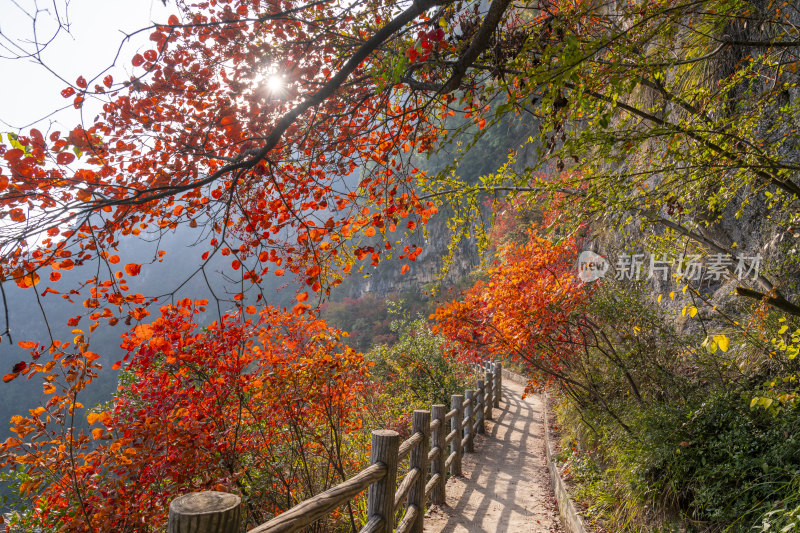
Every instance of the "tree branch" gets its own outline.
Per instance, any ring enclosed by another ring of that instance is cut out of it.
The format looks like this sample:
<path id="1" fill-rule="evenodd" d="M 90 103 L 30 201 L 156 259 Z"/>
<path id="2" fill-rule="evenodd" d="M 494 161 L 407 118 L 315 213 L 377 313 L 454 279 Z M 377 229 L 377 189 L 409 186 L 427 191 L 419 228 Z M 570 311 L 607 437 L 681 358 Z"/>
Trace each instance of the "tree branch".
<path id="1" fill-rule="evenodd" d="M 788 301 L 779 295 L 775 296 L 758 292 L 753 290 L 742 287 L 736 287 L 736 295 L 759 300 L 767 304 L 782 310 L 794 316 L 800 316 L 800 306 L 794 304 Z"/>

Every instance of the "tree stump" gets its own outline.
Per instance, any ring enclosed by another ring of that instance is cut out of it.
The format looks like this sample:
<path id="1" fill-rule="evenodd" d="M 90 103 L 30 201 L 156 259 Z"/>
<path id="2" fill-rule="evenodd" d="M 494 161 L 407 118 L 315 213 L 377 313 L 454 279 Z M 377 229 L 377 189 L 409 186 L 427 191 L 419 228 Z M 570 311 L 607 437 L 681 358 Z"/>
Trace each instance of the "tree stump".
<path id="1" fill-rule="evenodd" d="M 239 533 L 241 515 L 240 511 L 241 499 L 238 495 L 214 491 L 205 491 L 182 495 L 171 502 L 169 508 L 168 533 Z"/>

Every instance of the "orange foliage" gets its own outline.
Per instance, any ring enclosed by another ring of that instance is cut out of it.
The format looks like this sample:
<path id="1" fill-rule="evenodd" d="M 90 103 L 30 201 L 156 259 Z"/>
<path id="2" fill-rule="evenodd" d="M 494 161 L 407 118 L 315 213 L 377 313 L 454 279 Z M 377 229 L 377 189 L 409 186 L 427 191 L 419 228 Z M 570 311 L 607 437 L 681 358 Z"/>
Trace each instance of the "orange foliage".
<path id="1" fill-rule="evenodd" d="M 40 511 L 29 526 L 49 531 L 152 531 L 165 523 L 169 500 L 186 491 L 214 489 L 247 494 L 249 518 L 258 522 L 335 482 L 352 466 L 338 451 L 335 439 L 361 427 L 359 400 L 368 387 L 368 368 L 361 356 L 339 342 L 339 332 L 310 317 L 298 318 L 270 307 L 252 319 L 233 313 L 202 330 L 193 318 L 205 302 L 184 301 L 163 308 L 155 322 L 137 327 L 124 336 L 123 346 L 128 350 L 127 382 L 105 411 L 88 413 L 89 434 L 69 428 L 59 435 L 50 421 L 80 411 L 74 396 L 54 396 L 46 406 L 14 418 L 15 437 L 0 445 L 0 454 L 12 469 L 25 467 L 27 478 L 21 489 Z M 92 371 L 96 355 L 86 351 L 84 360 L 74 358 L 64 366 L 79 374 Z M 54 382 L 56 374 L 40 368 Z"/>
<path id="2" fill-rule="evenodd" d="M 129 289 L 127 277 L 146 277 L 148 262 L 120 264 L 120 241 L 139 237 L 162 246 L 157 236 L 178 228 L 196 229 L 198 264 L 191 265 L 187 277 L 199 273 L 215 255 L 229 256 L 237 303 L 270 272 L 277 276 L 291 273 L 321 301 L 358 260 L 377 264 L 398 242 L 385 236 L 401 227 L 413 231 L 436 213 L 435 203 L 419 199 L 415 181 L 425 175 L 412 165 L 416 154 L 429 152 L 443 133 L 442 120 L 455 114 L 453 91 L 469 86 L 445 69 L 422 65 L 427 59 L 456 58 L 463 52 L 432 22 L 429 14 L 440 2 L 424 0 L 405 3 L 403 12 L 393 0 L 371 0 L 367 9 L 344 9 L 336 2 L 291 3 L 189 0 L 176 3 L 181 13 L 147 30 L 153 46 L 130 57 L 130 79 L 81 77 L 59 93 L 79 110 L 88 98 L 104 99 L 99 117 L 45 137 L 37 128 L 0 140 L 0 212 L 7 236 L 0 259 L 0 280 L 31 290 L 43 279 L 73 286 L 36 293 L 81 303 L 80 314 L 66 321 L 70 329 L 89 317 L 87 332 L 75 329 L 71 340 L 49 339 L 47 346 L 24 344 L 31 358 L 16 363 L 3 379 L 40 377 L 47 404 L 12 421 L 15 437 L 0 445 L 0 455 L 10 468 L 25 468 L 28 477 L 20 491 L 35 502 L 32 529 L 51 531 L 138 531 L 163 522 L 167 501 L 179 491 L 218 487 L 248 494 L 251 516 L 272 512 L 321 487 L 296 468 L 315 456 L 313 468 L 328 483 L 344 471 L 343 459 L 330 451 L 337 434 L 359 426 L 356 401 L 365 384 L 366 368 L 360 356 L 339 344 L 337 333 L 308 315 L 311 293 L 300 291 L 291 312 L 247 307 L 247 316 L 229 313 L 203 331 L 193 318 L 202 304 L 186 301 L 163 308 L 157 320 L 142 325 L 158 299 Z M 132 327 L 123 340 L 129 358 L 125 383 L 107 411 L 91 416 L 91 432 L 79 431 L 72 420 L 83 408 L 76 399 L 100 372 L 99 356 L 90 350 L 87 338 L 98 326 L 123 322 Z M 405 54 L 408 74 L 423 83 L 453 83 L 448 90 L 402 92 L 392 65 Z M 265 94 L 264 69 L 273 63 L 282 66 L 285 82 L 280 95 Z M 481 129 L 489 109 L 471 91 L 461 102 Z M 406 246 L 399 259 L 415 262 L 423 250 Z M 151 262 L 171 259 L 161 248 Z M 36 247 L 25 241 L 35 235 Z"/>
<path id="3" fill-rule="evenodd" d="M 487 357 L 512 358 L 524 363 L 543 380 L 559 376 L 562 361 L 569 358 L 574 348 L 571 342 L 573 326 L 571 320 L 581 309 L 590 294 L 590 288 L 578 279 L 576 262 L 578 250 L 578 240 L 574 235 L 555 243 L 539 235 L 536 229 L 528 230 L 528 241 L 520 246 L 510 242 L 501 247 L 496 264 L 488 272 L 488 282 L 480 281 L 465 291 L 461 299 L 440 306 L 432 317 L 436 322 L 436 329 L 445 335 L 452 350 L 460 357 L 476 361 Z"/>

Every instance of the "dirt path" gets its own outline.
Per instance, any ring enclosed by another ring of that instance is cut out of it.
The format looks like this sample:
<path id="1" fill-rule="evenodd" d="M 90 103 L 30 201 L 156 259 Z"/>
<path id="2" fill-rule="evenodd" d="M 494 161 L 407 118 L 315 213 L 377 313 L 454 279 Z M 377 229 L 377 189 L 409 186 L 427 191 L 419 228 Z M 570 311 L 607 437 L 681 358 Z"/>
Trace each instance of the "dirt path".
<path id="1" fill-rule="evenodd" d="M 452 478 L 447 483 L 447 505 L 431 509 L 425 518 L 425 533 L 514 533 L 521 532 L 549 533 L 562 531 L 545 461 L 542 420 L 542 404 L 538 394 L 521 400 L 522 386 L 507 381 L 503 386 L 503 398 L 499 408 L 494 408 L 494 421 L 487 421 L 487 435 L 477 435 L 475 442 L 476 454 L 464 454 L 463 465 L 464 477 Z"/>

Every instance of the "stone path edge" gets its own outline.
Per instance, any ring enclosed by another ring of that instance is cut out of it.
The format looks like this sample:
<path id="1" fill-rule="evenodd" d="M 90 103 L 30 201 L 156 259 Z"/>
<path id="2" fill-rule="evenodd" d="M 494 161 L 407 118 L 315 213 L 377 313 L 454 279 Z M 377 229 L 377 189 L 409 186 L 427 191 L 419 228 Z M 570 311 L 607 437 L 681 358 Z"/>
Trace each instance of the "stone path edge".
<path id="1" fill-rule="evenodd" d="M 551 444 L 548 416 L 548 406 L 549 398 L 546 392 L 543 392 L 543 417 L 545 444 L 546 459 L 562 525 L 566 533 L 587 533 L 584 523 L 567 491 L 556 464 Z M 527 385 L 527 379 L 523 376 L 502 368 L 503 378 L 523 385 Z"/>

